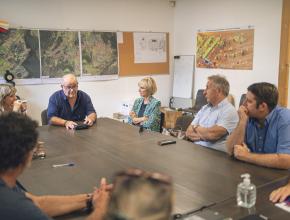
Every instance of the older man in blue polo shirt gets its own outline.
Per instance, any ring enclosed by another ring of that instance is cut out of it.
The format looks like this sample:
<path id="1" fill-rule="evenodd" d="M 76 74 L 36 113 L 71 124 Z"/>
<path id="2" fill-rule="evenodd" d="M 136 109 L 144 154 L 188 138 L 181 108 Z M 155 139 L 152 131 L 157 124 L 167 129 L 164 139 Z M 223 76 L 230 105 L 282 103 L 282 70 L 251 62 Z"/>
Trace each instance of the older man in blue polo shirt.
<path id="1" fill-rule="evenodd" d="M 54 125 L 63 126 L 69 129 L 74 129 L 77 124 L 76 121 L 83 121 L 91 127 L 96 120 L 97 116 L 90 98 L 86 93 L 78 89 L 78 82 L 76 77 L 72 74 L 68 74 L 63 76 L 62 85 L 61 84 L 62 90 L 57 91 L 51 96 L 49 100 L 48 109 L 47 113 L 50 124 Z"/>
<path id="2" fill-rule="evenodd" d="M 208 76 L 208 80 L 204 94 L 209 104 L 205 105 L 197 114 L 193 121 L 186 131 L 187 138 L 191 140 L 195 143 L 203 146 L 226 152 L 225 142 L 228 135 L 233 131 L 237 124 L 238 120 L 238 115 L 236 110 L 232 104 L 228 101 L 227 97 L 229 93 L 229 84 L 227 80 L 223 77 L 218 75 L 214 75 L 209 77 Z"/>
<path id="3" fill-rule="evenodd" d="M 260 83 L 255 83 L 248 87 L 245 103 L 239 108 L 238 113 L 240 119 L 238 125 L 234 131 L 229 137 L 227 143 L 227 149 L 229 154 L 234 156 L 238 159 L 247 162 L 263 166 L 275 168 L 286 169 L 290 169 L 290 110 L 288 109 L 277 106 L 278 98 L 278 89 L 272 84 L 264 82 Z"/>

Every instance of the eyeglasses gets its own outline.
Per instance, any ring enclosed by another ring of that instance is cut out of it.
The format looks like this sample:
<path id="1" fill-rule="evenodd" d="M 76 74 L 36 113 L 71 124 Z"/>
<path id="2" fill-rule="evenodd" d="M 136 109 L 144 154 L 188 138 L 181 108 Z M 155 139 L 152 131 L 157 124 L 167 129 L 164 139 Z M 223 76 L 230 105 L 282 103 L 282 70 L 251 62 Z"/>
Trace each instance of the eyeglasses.
<path id="1" fill-rule="evenodd" d="M 67 86 L 63 85 L 62 84 L 63 89 L 68 90 L 76 90 L 78 86 L 78 84 L 74 85 Z"/>
<path id="2" fill-rule="evenodd" d="M 134 169 L 132 168 L 125 171 L 122 171 L 116 174 L 115 177 L 127 177 L 140 178 L 144 178 L 149 180 L 154 181 L 161 183 L 167 184 L 168 185 L 172 185 L 172 178 L 169 176 L 168 175 L 156 172 L 148 172 L 138 169 Z"/>

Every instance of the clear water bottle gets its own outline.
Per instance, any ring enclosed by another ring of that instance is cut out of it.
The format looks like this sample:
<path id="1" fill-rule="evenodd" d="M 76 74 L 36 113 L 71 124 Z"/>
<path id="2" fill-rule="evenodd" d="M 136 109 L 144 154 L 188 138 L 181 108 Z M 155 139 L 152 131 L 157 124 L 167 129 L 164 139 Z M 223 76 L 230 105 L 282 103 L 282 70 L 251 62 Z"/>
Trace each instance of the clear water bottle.
<path id="1" fill-rule="evenodd" d="M 255 185 L 251 183 L 250 176 L 251 175 L 246 173 L 241 175 L 241 178 L 243 178 L 243 182 L 239 183 L 237 187 L 237 205 L 241 207 L 248 208 L 250 208 L 254 206 L 256 202 L 256 187 Z"/>

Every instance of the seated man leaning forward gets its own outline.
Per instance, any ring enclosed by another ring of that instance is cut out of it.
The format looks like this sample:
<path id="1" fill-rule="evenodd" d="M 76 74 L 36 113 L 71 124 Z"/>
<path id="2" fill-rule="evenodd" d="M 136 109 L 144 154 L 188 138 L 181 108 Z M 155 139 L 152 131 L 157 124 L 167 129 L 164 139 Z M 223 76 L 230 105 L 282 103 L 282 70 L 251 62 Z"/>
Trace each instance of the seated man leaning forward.
<path id="1" fill-rule="evenodd" d="M 228 101 L 227 97 L 229 93 L 229 84 L 227 80 L 223 77 L 218 75 L 215 75 L 208 77 L 208 80 L 204 94 L 207 100 L 208 104 L 206 105 L 199 111 L 189 127 L 186 132 L 186 137 L 195 143 L 207 147 L 222 151 L 226 151 L 225 142 L 227 137 L 233 130 L 236 126 L 238 121 L 238 115 L 235 109 L 232 104 Z"/>
<path id="2" fill-rule="evenodd" d="M 290 168 L 290 110 L 288 109 L 277 106 L 278 98 L 278 89 L 272 84 L 264 82 L 252 84 L 248 87 L 248 91 L 246 95 L 246 99 L 243 105 L 238 109 L 239 119 L 239 123 L 233 132 L 229 137 L 227 141 L 227 149 L 229 154 L 234 156 L 238 159 L 247 162 L 268 167 L 286 169 Z"/>
<path id="3" fill-rule="evenodd" d="M 78 82 L 76 78 L 73 74 L 68 74 L 63 76 L 62 85 L 61 84 L 62 90 L 57 91 L 51 96 L 49 100 L 48 109 L 47 113 L 50 124 L 55 125 L 64 126 L 68 129 L 73 129 L 77 125 L 76 121 L 83 121 L 91 127 L 96 120 L 96 113 L 90 98 L 86 93 L 78 89 Z"/>
<path id="4" fill-rule="evenodd" d="M 100 188 L 96 189 L 93 194 L 59 195 L 44 195 L 38 196 L 26 191 L 22 185 L 17 180 L 31 163 L 34 150 L 35 152 L 38 136 L 37 127 L 37 123 L 26 116 L 15 112 L 11 112 L 9 113 L 4 113 L 0 115 L 0 125 L 1 129 L 0 136 L 0 218 L 7 220 L 51 220 L 51 217 L 59 216 L 76 211 L 84 210 L 88 211 L 93 208 L 93 212 L 88 216 L 87 220 L 95 220 L 99 219 L 98 216 L 102 214 L 99 204 L 105 199 L 101 198 L 108 193 L 112 186 L 106 184 L 106 180 L 102 178 Z"/>

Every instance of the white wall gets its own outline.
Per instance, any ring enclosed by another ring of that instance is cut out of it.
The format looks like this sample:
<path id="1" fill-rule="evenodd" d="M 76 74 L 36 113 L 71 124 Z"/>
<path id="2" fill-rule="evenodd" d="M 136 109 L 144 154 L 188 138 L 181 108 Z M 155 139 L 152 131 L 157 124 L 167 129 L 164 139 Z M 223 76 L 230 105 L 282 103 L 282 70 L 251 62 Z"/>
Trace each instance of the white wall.
<path id="1" fill-rule="evenodd" d="M 198 30 L 217 29 L 221 28 L 244 27 L 250 25 L 254 26 L 255 31 L 254 42 L 254 51 L 253 70 L 232 70 L 210 69 L 196 69 L 194 88 L 194 95 L 199 88 L 204 88 L 209 75 L 216 74 L 221 74 L 226 76 L 230 83 L 231 87 L 231 92 L 235 97 L 238 104 L 241 94 L 246 92 L 247 86 L 255 82 L 261 81 L 265 81 L 273 83 L 277 85 L 278 81 L 278 72 L 280 44 L 281 17 L 282 13 L 282 0 L 220 0 L 216 1 L 208 0 L 177 0 L 175 9 L 174 32 L 174 55 L 185 54 L 195 54 L 196 48 L 196 35 Z"/>
<path id="2" fill-rule="evenodd" d="M 172 57 L 173 39 L 173 23 L 174 8 L 172 8 L 167 0 L 62 0 L 50 0 L 46 1 L 40 0 L 1 0 L 0 15 L 0 19 L 4 19 L 8 21 L 12 27 L 16 27 L 58 29 L 96 30 L 123 31 L 145 31 L 170 32 L 170 57 Z M 104 116 L 112 117 L 112 112 L 118 112 L 122 101 L 127 100 L 132 100 L 138 96 L 138 88 L 137 83 L 143 77 L 122 77 L 117 80 L 109 81 L 85 82 L 80 82 L 79 88 L 90 95 L 99 117 Z M 29 115 L 40 121 L 40 112 L 47 107 L 48 99 L 53 92 L 60 88 L 58 84 L 50 84 L 48 85 L 25 85 L 17 86 L 18 94 L 29 101 Z M 158 88 L 156 97 L 161 100 L 163 105 L 167 105 L 172 92 L 172 75 L 152 75 L 157 82 Z"/>
<path id="3" fill-rule="evenodd" d="M 175 8 L 171 7 L 168 0 L 51 0 L 47 1 L 37 0 L 1 0 L 0 14 L 2 19 L 8 20 L 12 26 L 21 26 L 31 28 L 65 29 L 65 28 L 86 30 L 157 31 L 170 33 L 170 69 L 172 69 L 172 55 L 179 55 L 194 54 L 196 46 L 196 33 L 199 28 L 203 30 L 219 28 L 242 27 L 253 25 L 255 29 L 253 70 L 228 70 L 196 69 L 194 93 L 205 86 L 207 76 L 219 73 L 225 75 L 231 84 L 231 92 L 236 98 L 237 103 L 241 94 L 245 92 L 248 85 L 258 81 L 266 81 L 277 84 L 278 80 L 278 72 L 281 22 L 282 6 L 282 0 L 220 0 L 216 1 L 208 0 L 177 0 Z M 124 77 L 111 81 L 80 82 L 80 88 L 90 94 L 99 116 L 107 116 L 111 117 L 113 112 L 118 112 L 122 101 L 131 100 L 138 96 L 137 89 L 137 82 L 143 77 Z M 33 85 L 17 86 L 20 96 L 30 101 L 30 115 L 34 118 L 40 120 L 40 111 L 46 107 L 49 95 L 59 88 L 59 85 Z M 154 75 L 158 85 L 158 90 L 156 97 L 160 99 L 163 105 L 168 105 L 169 99 L 172 94 L 172 74 L 168 75 Z"/>

